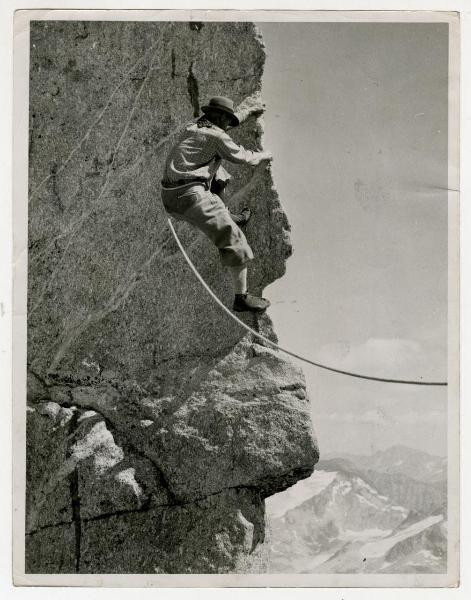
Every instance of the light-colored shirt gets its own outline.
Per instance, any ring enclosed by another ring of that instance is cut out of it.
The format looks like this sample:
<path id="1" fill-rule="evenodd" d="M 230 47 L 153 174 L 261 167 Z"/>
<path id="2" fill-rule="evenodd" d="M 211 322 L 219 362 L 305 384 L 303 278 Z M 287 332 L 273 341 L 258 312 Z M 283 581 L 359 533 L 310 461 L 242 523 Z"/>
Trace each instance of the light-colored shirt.
<path id="1" fill-rule="evenodd" d="M 227 133 L 215 125 L 199 127 L 196 122 L 190 122 L 184 128 L 178 140 L 169 152 L 165 166 L 163 179 L 170 183 L 184 180 L 203 179 L 209 182 L 215 177 L 226 182 L 231 176 L 220 166 L 223 159 L 233 163 L 244 164 L 255 166 L 259 164 L 263 158 L 262 153 L 248 150 L 234 142 Z"/>

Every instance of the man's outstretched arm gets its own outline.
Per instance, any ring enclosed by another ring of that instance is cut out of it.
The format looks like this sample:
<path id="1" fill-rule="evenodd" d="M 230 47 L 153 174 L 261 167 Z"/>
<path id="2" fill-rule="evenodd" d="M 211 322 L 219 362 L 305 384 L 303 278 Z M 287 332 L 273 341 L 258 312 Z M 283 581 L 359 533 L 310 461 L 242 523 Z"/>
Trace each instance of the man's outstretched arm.
<path id="1" fill-rule="evenodd" d="M 261 151 L 257 152 L 248 150 L 243 147 L 238 145 L 225 132 L 217 138 L 216 148 L 217 154 L 222 158 L 236 164 L 246 164 L 252 166 L 256 166 L 265 160 L 272 160 L 272 154 L 267 151 Z"/>

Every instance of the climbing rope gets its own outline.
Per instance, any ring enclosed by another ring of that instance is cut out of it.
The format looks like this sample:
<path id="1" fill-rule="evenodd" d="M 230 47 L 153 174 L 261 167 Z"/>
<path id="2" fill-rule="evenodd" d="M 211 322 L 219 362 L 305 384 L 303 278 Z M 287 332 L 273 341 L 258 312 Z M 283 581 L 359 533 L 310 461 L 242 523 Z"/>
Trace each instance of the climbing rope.
<path id="1" fill-rule="evenodd" d="M 389 383 L 414 385 L 435 386 L 448 386 L 447 382 L 438 382 L 415 380 L 408 380 L 385 378 L 375 377 L 356 373 L 334 368 L 311 360 L 282 347 L 261 334 L 257 332 L 246 324 L 230 311 L 214 293 L 204 280 L 196 268 L 187 254 L 169 218 L 168 224 L 178 246 L 191 270 L 204 288 L 211 297 L 224 311 L 231 318 L 243 328 L 258 338 L 262 340 L 274 348 L 286 354 L 306 363 L 322 369 L 356 378 Z"/>

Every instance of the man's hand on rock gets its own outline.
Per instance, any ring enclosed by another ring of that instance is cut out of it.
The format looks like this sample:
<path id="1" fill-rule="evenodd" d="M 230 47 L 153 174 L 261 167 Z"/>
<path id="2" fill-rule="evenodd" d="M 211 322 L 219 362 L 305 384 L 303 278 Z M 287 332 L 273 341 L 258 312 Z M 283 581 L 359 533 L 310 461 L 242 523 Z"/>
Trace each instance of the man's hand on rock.
<path id="1" fill-rule="evenodd" d="M 269 151 L 263 151 L 261 152 L 262 156 L 261 161 L 272 161 L 273 159 L 273 154 Z"/>

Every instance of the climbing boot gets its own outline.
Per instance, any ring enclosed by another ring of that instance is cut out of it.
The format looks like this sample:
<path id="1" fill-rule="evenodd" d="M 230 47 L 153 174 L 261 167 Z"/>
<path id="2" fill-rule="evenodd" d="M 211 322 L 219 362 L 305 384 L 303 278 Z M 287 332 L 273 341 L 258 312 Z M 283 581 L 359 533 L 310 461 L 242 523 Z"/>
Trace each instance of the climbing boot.
<path id="1" fill-rule="evenodd" d="M 258 313 L 265 311 L 270 305 L 270 301 L 266 299 L 261 297 L 255 296 L 249 293 L 244 294 L 235 294 L 235 297 L 233 306 L 233 310 L 237 312 L 243 312 L 248 311 Z"/>
<path id="2" fill-rule="evenodd" d="M 240 227 L 242 227 L 246 225 L 250 219 L 252 215 L 252 211 L 248 208 L 244 208 L 239 214 L 235 214 L 231 213 L 230 212 L 232 220 Z"/>

